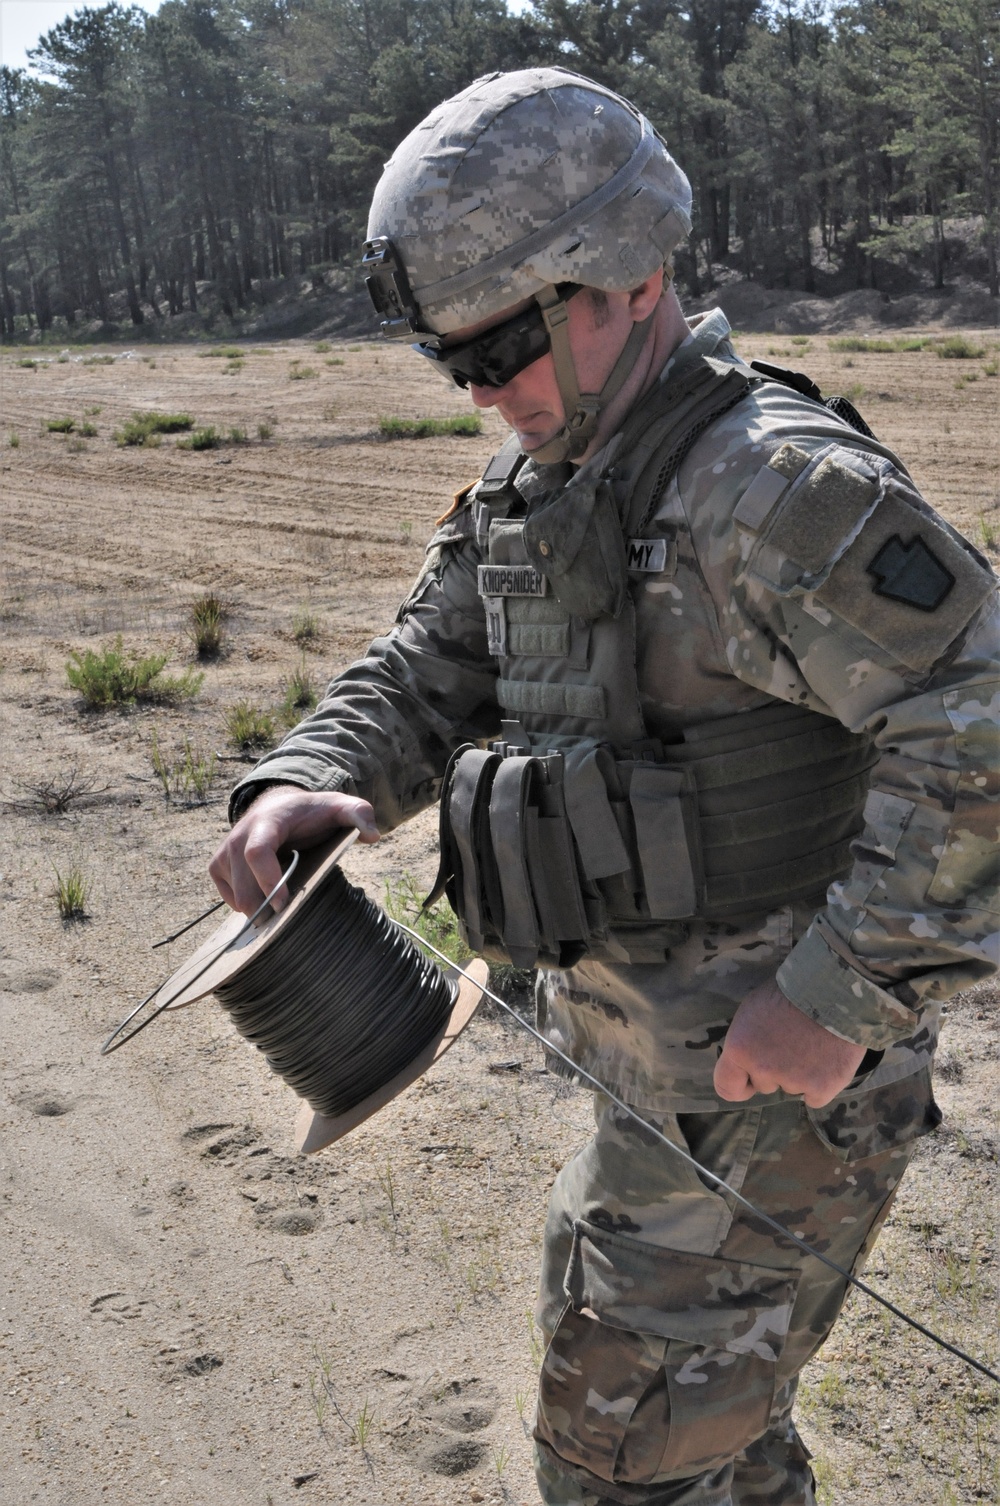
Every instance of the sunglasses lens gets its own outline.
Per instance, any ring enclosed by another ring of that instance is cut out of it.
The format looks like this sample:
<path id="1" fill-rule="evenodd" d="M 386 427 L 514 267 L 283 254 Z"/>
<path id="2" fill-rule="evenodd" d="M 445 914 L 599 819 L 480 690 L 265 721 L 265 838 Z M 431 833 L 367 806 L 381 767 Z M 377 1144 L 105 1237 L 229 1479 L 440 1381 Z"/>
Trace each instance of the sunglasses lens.
<path id="1" fill-rule="evenodd" d="M 429 359 L 461 389 L 473 385 L 500 388 L 547 352 L 551 343 L 538 309 L 529 309 L 498 327 L 460 345 L 442 348 L 419 343 L 415 348 Z"/>

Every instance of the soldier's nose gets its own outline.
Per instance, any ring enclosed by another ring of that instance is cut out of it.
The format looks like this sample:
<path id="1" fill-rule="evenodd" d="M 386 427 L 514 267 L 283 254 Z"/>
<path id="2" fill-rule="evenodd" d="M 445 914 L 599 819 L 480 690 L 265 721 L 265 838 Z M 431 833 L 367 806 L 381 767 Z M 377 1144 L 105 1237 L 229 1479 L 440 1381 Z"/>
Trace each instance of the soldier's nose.
<path id="1" fill-rule="evenodd" d="M 475 406 L 484 409 L 494 406 L 503 394 L 504 388 L 470 383 L 468 390 Z"/>

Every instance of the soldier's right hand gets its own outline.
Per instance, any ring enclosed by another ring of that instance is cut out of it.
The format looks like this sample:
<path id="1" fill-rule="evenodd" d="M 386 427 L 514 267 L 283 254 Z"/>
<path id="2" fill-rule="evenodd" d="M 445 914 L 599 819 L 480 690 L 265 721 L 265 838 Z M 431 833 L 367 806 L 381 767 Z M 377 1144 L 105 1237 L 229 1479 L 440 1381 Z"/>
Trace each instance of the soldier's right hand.
<path id="1" fill-rule="evenodd" d="M 359 798 L 341 793 L 316 793 L 291 785 L 275 785 L 264 790 L 230 832 L 209 863 L 209 872 L 222 898 L 233 909 L 250 916 L 282 876 L 283 867 L 278 857 L 279 848 L 304 848 L 320 844 L 340 828 L 357 827 L 362 842 L 375 843 L 379 837 L 371 804 Z M 272 899 L 273 910 L 281 910 L 288 901 L 287 888 L 283 886 Z"/>

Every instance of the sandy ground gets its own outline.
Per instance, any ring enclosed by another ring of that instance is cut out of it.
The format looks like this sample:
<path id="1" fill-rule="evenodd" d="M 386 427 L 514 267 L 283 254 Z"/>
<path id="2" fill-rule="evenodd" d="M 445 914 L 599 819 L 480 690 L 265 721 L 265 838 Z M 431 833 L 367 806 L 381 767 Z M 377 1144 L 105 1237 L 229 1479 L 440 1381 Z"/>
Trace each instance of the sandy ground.
<path id="1" fill-rule="evenodd" d="M 304 657 L 292 629 L 303 611 L 319 621 L 303 662 L 318 686 L 389 621 L 451 491 L 476 475 L 502 433 L 491 417 L 481 438 L 379 442 L 377 416 L 441 416 L 465 410 L 405 349 L 291 341 L 249 348 L 240 367 L 199 347 L 80 353 L 3 352 L 1 684 L 4 810 L 0 854 L 0 1496 L 1 1506 L 166 1503 L 220 1506 L 385 1506 L 389 1503 L 533 1502 L 528 1435 L 538 1354 L 529 1319 L 546 1196 L 557 1168 L 588 1135 L 589 1101 L 547 1075 L 530 1040 L 482 1017 L 432 1074 L 341 1145 L 308 1160 L 293 1155 L 294 1096 L 208 1001 L 168 1018 L 106 1061 L 97 1052 L 111 1025 L 189 950 L 189 937 L 154 955 L 148 946 L 211 900 L 205 860 L 225 828 L 225 792 L 240 764 L 220 762 L 206 802 L 166 801 L 151 766 L 154 731 L 162 756 L 232 754 L 224 714 L 241 696 L 274 708 Z M 826 1501 L 842 1506 L 931 1505 L 996 1499 L 995 1388 L 858 1300 L 805 1378 L 801 1414 Z M 921 1151 L 868 1272 L 875 1285 L 985 1359 L 996 1352 L 997 993 L 986 987 L 952 1003 L 937 1086 L 946 1125 Z M 826 337 L 748 336 L 744 351 L 807 370 L 829 391 L 848 390 L 880 436 L 900 449 L 929 499 L 982 544 L 1000 534 L 995 333 L 977 360 L 835 351 Z M 65 679 L 69 653 L 110 643 L 171 652 L 175 671 L 193 662 L 187 626 L 191 600 L 212 588 L 230 603 L 228 653 L 206 668 L 201 694 L 183 707 L 88 713 Z M 191 412 L 199 424 L 244 428 L 250 442 L 202 452 L 116 447 L 111 434 L 136 408 Z M 408 871 L 424 884 L 434 869 L 434 822 L 426 816 L 349 863 L 373 894 Z M 75 864 L 89 882 L 86 920 L 61 921 L 53 888 Z M 93 787 L 59 816 L 43 813 L 39 791 L 73 772 Z M 45 433 L 45 421 L 65 417 L 94 424 L 94 438 Z"/>

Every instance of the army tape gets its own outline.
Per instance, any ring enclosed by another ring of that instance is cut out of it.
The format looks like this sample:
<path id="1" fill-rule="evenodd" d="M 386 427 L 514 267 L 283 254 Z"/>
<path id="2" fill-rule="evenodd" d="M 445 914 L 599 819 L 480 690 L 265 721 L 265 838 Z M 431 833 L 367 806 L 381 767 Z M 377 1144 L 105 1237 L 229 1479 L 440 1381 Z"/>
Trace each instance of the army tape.
<path id="1" fill-rule="evenodd" d="M 483 987 L 483 992 L 517 1023 L 520 1028 L 540 1043 L 546 1052 L 559 1058 L 578 1076 L 603 1095 L 637 1124 L 745 1209 L 808 1255 L 820 1261 L 897 1318 L 992 1381 L 1000 1384 L 1000 1375 L 908 1314 L 829 1257 L 813 1247 L 754 1204 L 720 1177 L 706 1168 L 591 1074 L 577 1064 L 570 1056 L 555 1045 L 488 987 Z M 396 921 L 396 925 L 464 976 L 464 971 L 432 943 L 402 922 Z"/>

